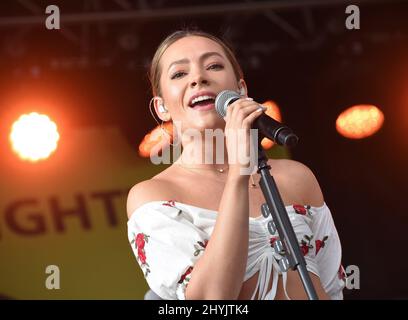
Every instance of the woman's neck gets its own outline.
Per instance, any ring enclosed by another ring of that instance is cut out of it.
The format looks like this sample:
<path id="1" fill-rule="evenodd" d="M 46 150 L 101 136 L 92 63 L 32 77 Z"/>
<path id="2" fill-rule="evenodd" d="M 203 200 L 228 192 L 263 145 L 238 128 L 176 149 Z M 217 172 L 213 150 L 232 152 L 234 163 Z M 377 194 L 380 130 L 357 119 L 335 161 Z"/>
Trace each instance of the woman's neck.
<path id="1" fill-rule="evenodd" d="M 209 169 L 214 168 L 214 170 L 228 167 L 228 157 L 224 137 L 220 138 L 219 137 L 215 138 L 212 136 L 198 138 L 196 135 L 195 137 L 183 140 L 182 143 L 183 150 L 176 162 L 181 165 L 188 166 L 200 167 Z"/>

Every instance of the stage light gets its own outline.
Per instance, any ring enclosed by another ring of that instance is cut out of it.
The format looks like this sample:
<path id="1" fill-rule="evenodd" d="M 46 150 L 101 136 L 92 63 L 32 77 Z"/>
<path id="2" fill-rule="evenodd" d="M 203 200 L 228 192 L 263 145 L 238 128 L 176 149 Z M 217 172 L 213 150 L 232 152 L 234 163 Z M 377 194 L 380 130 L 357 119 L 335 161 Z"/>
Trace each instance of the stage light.
<path id="1" fill-rule="evenodd" d="M 341 113 L 338 117 L 336 121 L 336 128 L 338 132 L 342 135 L 347 138 L 354 139 L 360 139 L 365 138 L 372 135 L 376 132 L 382 127 L 384 120 L 384 115 L 381 110 L 376 107 L 372 105 L 358 105 L 351 107 Z"/>
<path id="2" fill-rule="evenodd" d="M 281 113 L 280 112 L 279 108 L 276 103 L 270 100 L 269 100 L 261 104 L 268 109 L 265 112 L 267 115 L 280 122 L 282 121 Z M 267 138 L 263 138 L 261 142 L 262 147 L 266 150 L 272 148 L 275 144 L 273 141 Z"/>
<path id="3" fill-rule="evenodd" d="M 172 134 L 173 130 L 173 125 L 170 121 L 162 124 L 164 130 L 168 133 L 168 135 L 159 127 L 161 126 L 157 126 L 147 134 L 145 136 L 143 140 L 139 146 L 139 155 L 146 158 L 150 156 L 152 152 L 156 154 L 160 151 L 166 148 L 173 140 Z"/>
<path id="4" fill-rule="evenodd" d="M 9 137 L 13 151 L 23 160 L 34 162 L 48 158 L 56 149 L 60 137 L 55 123 L 47 116 L 36 112 L 22 115 L 13 123 L 10 135 Z"/>

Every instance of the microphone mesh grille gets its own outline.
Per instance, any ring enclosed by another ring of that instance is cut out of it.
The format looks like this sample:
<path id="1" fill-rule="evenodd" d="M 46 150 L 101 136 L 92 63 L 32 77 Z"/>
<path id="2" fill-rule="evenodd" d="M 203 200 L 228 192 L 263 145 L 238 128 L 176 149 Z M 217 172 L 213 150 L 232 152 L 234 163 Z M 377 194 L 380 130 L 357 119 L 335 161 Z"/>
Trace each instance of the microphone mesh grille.
<path id="1" fill-rule="evenodd" d="M 240 95 L 236 92 L 231 90 L 224 90 L 218 94 L 215 100 L 215 107 L 218 114 L 223 118 L 226 116 L 226 110 L 231 99 L 239 99 Z"/>

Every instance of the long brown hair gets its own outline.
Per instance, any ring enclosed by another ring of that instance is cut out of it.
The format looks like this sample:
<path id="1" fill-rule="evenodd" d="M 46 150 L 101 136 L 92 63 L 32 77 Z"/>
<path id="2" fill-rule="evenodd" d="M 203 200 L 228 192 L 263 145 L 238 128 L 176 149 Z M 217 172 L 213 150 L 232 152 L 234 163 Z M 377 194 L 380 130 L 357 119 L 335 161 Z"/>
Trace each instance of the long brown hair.
<path id="1" fill-rule="evenodd" d="M 243 73 L 241 68 L 237 60 L 233 51 L 224 41 L 217 37 L 211 34 L 202 31 L 196 30 L 180 30 L 171 34 L 164 39 L 158 47 L 153 57 L 150 68 L 149 77 L 152 89 L 153 96 L 157 96 L 161 95 L 160 84 L 160 79 L 162 71 L 160 67 L 160 60 L 163 54 L 169 46 L 178 40 L 190 36 L 198 36 L 202 37 L 207 38 L 214 41 L 220 45 L 223 49 L 228 59 L 231 63 L 237 80 L 243 79 Z"/>

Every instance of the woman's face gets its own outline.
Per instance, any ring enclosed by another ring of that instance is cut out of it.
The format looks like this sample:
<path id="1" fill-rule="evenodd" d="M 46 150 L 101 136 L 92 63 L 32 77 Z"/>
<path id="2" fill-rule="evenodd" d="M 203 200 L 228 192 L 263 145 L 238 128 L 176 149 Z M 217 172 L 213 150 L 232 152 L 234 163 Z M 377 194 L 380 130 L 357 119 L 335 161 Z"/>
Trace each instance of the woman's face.
<path id="1" fill-rule="evenodd" d="M 220 118 L 215 110 L 214 102 L 218 93 L 224 90 L 231 90 L 238 91 L 241 86 L 245 86 L 244 80 L 237 80 L 232 65 L 226 56 L 221 46 L 213 40 L 204 37 L 196 36 L 190 36 L 178 40 L 168 47 L 160 59 L 161 72 L 160 85 L 163 101 L 170 114 L 173 121 L 182 123 L 182 131 L 189 128 L 195 128 L 201 130 L 208 128 L 224 128 L 225 124 L 224 120 Z"/>

